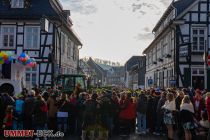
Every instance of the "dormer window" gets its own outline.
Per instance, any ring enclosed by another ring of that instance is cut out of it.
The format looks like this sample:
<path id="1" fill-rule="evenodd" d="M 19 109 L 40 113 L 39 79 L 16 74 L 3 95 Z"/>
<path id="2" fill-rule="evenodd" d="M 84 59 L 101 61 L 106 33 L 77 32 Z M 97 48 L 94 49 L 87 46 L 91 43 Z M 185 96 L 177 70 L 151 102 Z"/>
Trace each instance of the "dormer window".
<path id="1" fill-rule="evenodd" d="M 24 8 L 24 0 L 11 0 L 11 8 Z"/>

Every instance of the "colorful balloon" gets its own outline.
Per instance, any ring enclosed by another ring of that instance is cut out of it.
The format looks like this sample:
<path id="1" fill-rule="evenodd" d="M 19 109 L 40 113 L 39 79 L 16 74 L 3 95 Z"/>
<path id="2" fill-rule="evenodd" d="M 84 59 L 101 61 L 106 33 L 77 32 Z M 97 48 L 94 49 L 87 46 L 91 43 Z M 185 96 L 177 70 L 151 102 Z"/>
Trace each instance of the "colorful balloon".
<path id="1" fill-rule="evenodd" d="M 3 58 L 5 62 L 8 58 L 8 55 L 5 54 L 3 57 Z"/>
<path id="2" fill-rule="evenodd" d="M 7 60 L 12 61 L 15 59 L 13 56 L 9 56 L 9 59 Z"/>
<path id="3" fill-rule="evenodd" d="M 26 56 L 26 55 L 23 51 L 20 55 L 20 57 L 21 57 L 25 58 Z"/>
<path id="4" fill-rule="evenodd" d="M 12 56 L 13 55 L 11 51 L 7 51 L 6 53 L 8 57 Z"/>
<path id="5" fill-rule="evenodd" d="M 4 60 L 0 60 L 0 64 L 4 64 Z"/>
<path id="6" fill-rule="evenodd" d="M 0 52 L 0 57 L 3 57 L 3 52 Z"/>
<path id="7" fill-rule="evenodd" d="M 9 64 L 10 62 L 11 61 L 7 60 L 3 62 L 5 62 L 5 64 Z"/>

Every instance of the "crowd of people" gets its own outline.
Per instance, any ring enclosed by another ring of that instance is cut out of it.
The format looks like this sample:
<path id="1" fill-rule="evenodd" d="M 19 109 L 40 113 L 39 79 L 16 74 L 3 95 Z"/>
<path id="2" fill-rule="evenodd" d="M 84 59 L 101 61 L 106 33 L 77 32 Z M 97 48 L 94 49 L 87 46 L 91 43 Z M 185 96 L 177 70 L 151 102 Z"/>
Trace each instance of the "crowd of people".
<path id="1" fill-rule="evenodd" d="M 78 85 L 73 93 L 60 92 L 49 88 L 43 92 L 39 88 L 35 88 L 29 91 L 25 88 L 21 93 L 14 96 L 6 91 L 2 92 L 0 98 L 0 109 L 2 113 L 0 115 L 0 127 L 1 135 L 3 130 L 19 129 L 34 130 L 53 130 L 55 131 L 60 130 L 68 134 L 81 136 L 83 130 L 86 130 L 97 125 L 101 126 L 107 130 L 110 137 L 113 135 L 128 135 L 132 133 L 136 133 L 140 135 L 150 134 L 155 135 L 163 135 L 168 137 L 168 140 L 174 139 L 175 132 L 180 139 L 191 140 L 196 139 L 197 134 L 207 138 L 209 132 L 210 112 L 210 93 L 204 90 L 202 91 L 198 89 L 194 90 L 192 88 L 172 89 L 158 89 L 152 88 L 148 90 L 143 90 L 139 89 L 135 91 L 124 89 L 120 89 L 114 88 L 109 90 L 105 89 L 100 91 L 94 90 L 87 92 L 82 92 Z M 68 114 L 64 119 L 59 119 L 58 114 L 64 112 Z"/>

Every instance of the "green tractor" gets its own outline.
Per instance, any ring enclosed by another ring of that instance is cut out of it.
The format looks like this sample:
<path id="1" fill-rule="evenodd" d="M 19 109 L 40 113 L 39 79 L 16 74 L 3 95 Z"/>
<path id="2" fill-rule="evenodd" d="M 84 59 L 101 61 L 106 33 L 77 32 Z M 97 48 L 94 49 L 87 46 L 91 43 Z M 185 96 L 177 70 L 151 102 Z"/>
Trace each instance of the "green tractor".
<path id="1" fill-rule="evenodd" d="M 56 79 L 56 85 L 57 85 L 59 90 L 61 90 L 61 91 L 66 93 L 69 94 L 73 93 L 73 92 L 75 89 L 77 85 L 81 85 L 80 86 L 81 91 L 86 92 L 87 90 L 87 80 L 85 75 L 75 74 L 61 74 L 63 75 L 58 75 Z"/>

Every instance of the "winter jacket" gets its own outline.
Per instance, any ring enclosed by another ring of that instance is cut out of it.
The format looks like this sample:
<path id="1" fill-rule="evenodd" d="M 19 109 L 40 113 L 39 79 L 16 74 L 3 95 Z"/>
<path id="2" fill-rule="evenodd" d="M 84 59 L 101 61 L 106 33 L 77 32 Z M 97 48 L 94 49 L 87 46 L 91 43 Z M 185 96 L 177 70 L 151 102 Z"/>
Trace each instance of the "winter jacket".
<path id="1" fill-rule="evenodd" d="M 96 100 L 90 99 L 91 100 L 87 100 L 85 103 L 85 112 L 84 110 L 85 114 L 86 115 L 95 116 L 98 110 L 97 108 L 98 102 Z"/>
<path id="2" fill-rule="evenodd" d="M 18 115 L 22 115 L 24 112 L 24 107 L 25 103 L 24 100 L 18 99 L 17 101 L 16 99 L 15 106 L 15 111 Z"/>
<path id="3" fill-rule="evenodd" d="M 180 106 L 182 101 L 182 99 L 179 95 L 175 100 L 176 105 L 176 109 L 179 110 L 180 110 Z"/>
<path id="4" fill-rule="evenodd" d="M 48 108 L 49 112 L 48 110 L 48 116 L 50 117 L 54 117 L 52 118 L 56 117 L 56 112 L 57 114 L 58 109 L 56 105 L 56 99 L 52 98 L 54 97 L 49 97 L 47 101 Z"/>
<path id="5" fill-rule="evenodd" d="M 193 104 L 195 108 L 195 116 L 198 121 L 202 120 L 201 119 L 201 111 L 204 110 L 205 105 L 205 101 L 204 103 L 203 99 L 199 100 L 199 104 L 197 109 L 196 106 L 196 99 L 194 99 L 193 102 Z"/>
<path id="6" fill-rule="evenodd" d="M 163 114 L 162 106 L 165 104 L 166 100 L 166 98 L 160 98 L 158 102 L 157 108 L 156 111 L 158 114 Z"/>
<path id="7" fill-rule="evenodd" d="M 33 97 L 27 97 L 25 100 L 24 112 L 24 116 L 26 117 L 30 117 L 31 118 L 33 113 L 34 107 L 35 98 Z"/>
<path id="8" fill-rule="evenodd" d="M 47 104 L 46 105 L 45 101 L 41 100 L 37 100 L 36 99 L 33 113 L 34 115 L 34 122 L 38 124 L 42 124 L 46 123 L 47 119 L 47 112 L 46 108 Z"/>
<path id="9" fill-rule="evenodd" d="M 136 118 L 136 106 L 137 106 L 135 102 L 134 104 L 132 100 L 129 100 L 129 101 L 126 107 L 122 110 L 121 111 L 119 114 L 119 117 L 122 119 L 131 120 Z"/>
<path id="10" fill-rule="evenodd" d="M 147 97 L 144 95 L 140 95 L 137 105 L 137 112 L 144 114 L 146 114 L 147 110 L 148 102 L 147 101 Z"/>
<path id="11" fill-rule="evenodd" d="M 12 113 L 9 113 L 5 115 L 4 122 L 3 122 L 6 127 L 7 128 L 12 127 L 13 123 L 13 117 Z"/>
<path id="12" fill-rule="evenodd" d="M 182 122 L 183 124 L 189 122 L 194 122 L 193 117 L 194 114 L 191 112 L 187 110 L 181 110 L 180 113 L 181 124 Z"/>
<path id="13" fill-rule="evenodd" d="M 112 99 L 106 96 L 102 97 L 99 103 L 100 103 L 100 113 L 104 115 L 106 115 L 112 117 L 114 114 L 114 104 Z"/>

